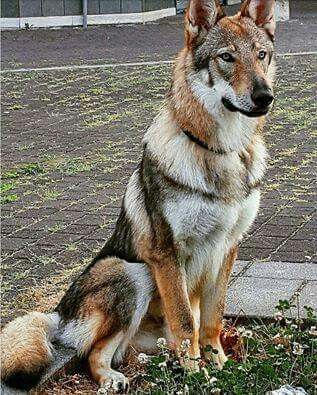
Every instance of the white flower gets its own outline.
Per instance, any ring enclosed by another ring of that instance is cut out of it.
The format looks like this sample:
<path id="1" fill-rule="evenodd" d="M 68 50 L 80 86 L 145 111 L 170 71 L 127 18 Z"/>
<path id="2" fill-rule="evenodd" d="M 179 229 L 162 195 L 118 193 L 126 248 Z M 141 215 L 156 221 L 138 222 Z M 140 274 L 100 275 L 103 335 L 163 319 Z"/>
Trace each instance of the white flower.
<path id="1" fill-rule="evenodd" d="M 99 388 L 97 392 L 98 395 L 103 395 L 108 393 L 108 390 L 105 388 Z"/>
<path id="2" fill-rule="evenodd" d="M 213 384 L 213 383 L 217 382 L 217 378 L 215 377 L 211 377 L 209 381 L 209 384 Z"/>
<path id="3" fill-rule="evenodd" d="M 182 341 L 181 346 L 181 350 L 183 351 L 187 351 L 189 348 L 191 344 L 190 340 L 188 339 L 186 339 Z"/>
<path id="4" fill-rule="evenodd" d="M 185 384 L 184 387 L 184 395 L 190 394 L 189 393 L 189 388 L 187 384 Z"/>
<path id="5" fill-rule="evenodd" d="M 283 320 L 284 316 L 282 312 L 281 313 L 280 311 L 276 313 L 274 317 L 275 317 L 275 320 L 279 321 Z"/>
<path id="6" fill-rule="evenodd" d="M 317 336 L 317 333 L 316 326 L 311 326 L 310 331 L 309 329 L 309 334 L 315 337 Z"/>
<path id="7" fill-rule="evenodd" d="M 158 338 L 157 341 L 157 346 L 161 348 L 165 347 L 167 344 L 167 342 L 165 338 Z"/>
<path id="8" fill-rule="evenodd" d="M 158 365 L 159 368 L 163 369 L 167 367 L 167 365 L 165 361 L 164 362 L 160 362 Z"/>
<path id="9" fill-rule="evenodd" d="M 284 348 L 284 345 L 282 344 L 277 344 L 275 347 L 276 350 L 279 350 Z"/>
<path id="10" fill-rule="evenodd" d="M 240 326 L 242 327 L 238 327 L 238 332 L 242 334 L 243 333 L 244 333 L 246 329 L 245 328 L 244 326 Z"/>
<path id="11" fill-rule="evenodd" d="M 304 349 L 302 345 L 296 342 L 293 342 L 293 354 L 296 355 L 302 355 L 304 351 Z"/>
<path id="12" fill-rule="evenodd" d="M 250 330 L 245 330 L 242 334 L 242 336 L 248 338 L 252 338 L 253 336 L 253 332 Z"/>
<path id="13" fill-rule="evenodd" d="M 144 353 L 140 353 L 138 356 L 138 361 L 142 364 L 146 364 L 149 360 L 149 356 Z"/>
<path id="14" fill-rule="evenodd" d="M 291 327 L 293 329 L 298 329 L 298 326 L 296 324 L 292 324 Z"/>

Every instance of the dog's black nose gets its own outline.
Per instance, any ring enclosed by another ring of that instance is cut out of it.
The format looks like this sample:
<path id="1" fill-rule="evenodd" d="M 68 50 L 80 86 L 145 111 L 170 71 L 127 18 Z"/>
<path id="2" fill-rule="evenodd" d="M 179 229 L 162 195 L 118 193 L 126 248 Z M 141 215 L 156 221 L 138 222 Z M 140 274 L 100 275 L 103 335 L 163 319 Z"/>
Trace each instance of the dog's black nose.
<path id="1" fill-rule="evenodd" d="M 252 100 L 256 106 L 256 107 L 261 108 L 266 108 L 271 104 L 274 99 L 274 97 L 271 92 L 270 89 L 265 87 L 266 88 L 255 89 L 252 94 L 251 96 Z"/>

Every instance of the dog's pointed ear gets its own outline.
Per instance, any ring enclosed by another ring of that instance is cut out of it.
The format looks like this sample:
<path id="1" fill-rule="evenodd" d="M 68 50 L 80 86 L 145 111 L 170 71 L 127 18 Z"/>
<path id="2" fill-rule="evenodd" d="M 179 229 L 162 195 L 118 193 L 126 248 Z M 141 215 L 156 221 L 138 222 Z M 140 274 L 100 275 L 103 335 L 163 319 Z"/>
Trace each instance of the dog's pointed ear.
<path id="1" fill-rule="evenodd" d="M 225 16 L 225 14 L 218 0 L 191 0 L 185 14 L 185 29 L 186 41 L 188 46 L 199 45 L 203 40 L 210 29 L 216 24 L 218 20 Z"/>
<path id="2" fill-rule="evenodd" d="M 273 40 L 276 26 L 275 17 L 275 0 L 246 0 L 242 5 L 241 11 L 241 16 L 250 17 L 256 24 L 256 25 L 265 29 Z"/>

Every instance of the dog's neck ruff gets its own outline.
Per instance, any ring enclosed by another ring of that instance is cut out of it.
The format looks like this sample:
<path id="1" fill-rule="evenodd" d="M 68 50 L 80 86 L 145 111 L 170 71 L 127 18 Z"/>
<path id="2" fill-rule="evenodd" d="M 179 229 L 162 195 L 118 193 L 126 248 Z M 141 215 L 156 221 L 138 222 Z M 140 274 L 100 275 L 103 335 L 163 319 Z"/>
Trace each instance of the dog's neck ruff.
<path id="1" fill-rule="evenodd" d="M 190 140 L 198 145 L 203 148 L 213 153 L 220 155 L 224 155 L 230 152 L 232 151 L 228 151 L 221 149 L 214 149 L 209 147 L 207 143 L 201 140 L 192 134 L 187 130 L 182 129 L 182 131 Z"/>

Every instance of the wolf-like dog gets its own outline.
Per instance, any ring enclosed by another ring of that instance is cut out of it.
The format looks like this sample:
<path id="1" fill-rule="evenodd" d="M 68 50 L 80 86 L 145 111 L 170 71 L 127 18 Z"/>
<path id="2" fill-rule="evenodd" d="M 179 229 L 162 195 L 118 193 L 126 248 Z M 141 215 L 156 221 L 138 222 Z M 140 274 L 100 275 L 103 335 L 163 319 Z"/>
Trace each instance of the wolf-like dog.
<path id="1" fill-rule="evenodd" d="M 163 107 L 144 137 L 142 161 L 130 178 L 123 200 L 122 208 L 113 234 L 93 261 L 72 284 L 54 311 L 48 314 L 31 313 L 8 324 L 2 332 L 2 379 L 12 386 L 28 388 L 35 384 L 53 357 L 53 341 L 58 341 L 77 350 L 79 356 L 87 357 L 93 378 L 102 386 L 111 386 L 119 391 L 127 391 L 128 379 L 114 368 L 122 359 L 128 346 L 133 345 L 137 350 L 148 353 L 156 352 L 156 340 L 163 336 L 177 351 L 185 338 L 190 340 L 188 369 L 198 369 L 198 358 L 212 359 L 221 368 L 227 360 L 220 339 L 228 280 L 237 254 L 237 245 L 254 221 L 259 207 L 261 181 L 265 173 L 267 154 L 262 135 L 265 118 L 273 103 L 273 83 L 275 71 L 274 46 L 275 19 L 274 14 L 274 0 L 245 0 L 236 16 L 227 17 L 218 0 L 191 0 L 185 15 L 185 47 L 179 54 L 174 65 L 172 83 Z"/>

